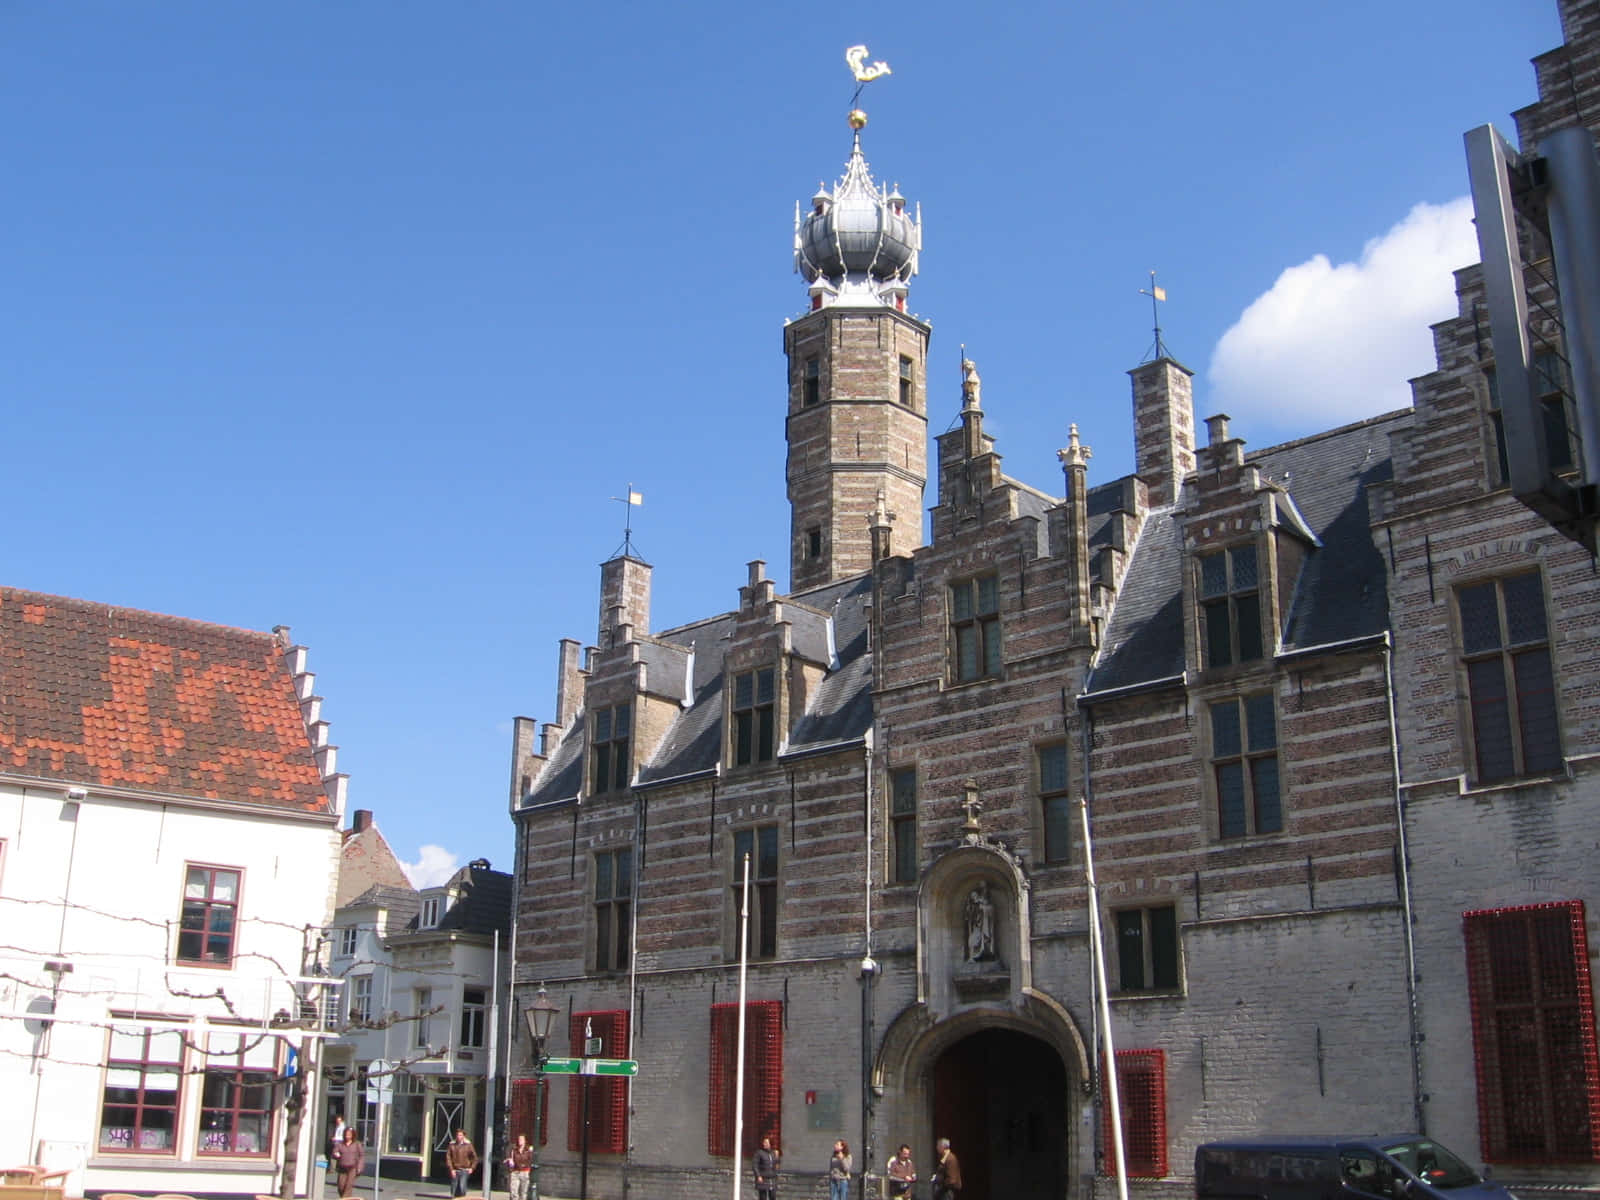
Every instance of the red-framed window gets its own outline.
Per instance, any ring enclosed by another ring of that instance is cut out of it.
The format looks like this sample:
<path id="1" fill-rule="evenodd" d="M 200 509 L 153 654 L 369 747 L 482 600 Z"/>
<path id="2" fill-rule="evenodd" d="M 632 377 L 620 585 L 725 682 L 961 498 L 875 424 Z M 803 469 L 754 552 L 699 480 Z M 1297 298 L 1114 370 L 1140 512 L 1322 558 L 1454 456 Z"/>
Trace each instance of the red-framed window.
<path id="1" fill-rule="evenodd" d="M 1595 1018 L 1583 902 L 1569 901 L 1502 909 L 1471 911 L 1463 914 L 1477 1081 L 1481 1151 L 1485 1161 L 1511 1163 L 1600 1162 L 1600 1063 L 1597 1059 Z"/>
<path id="2" fill-rule="evenodd" d="M 1164 1178 L 1168 1172 L 1164 1052 L 1159 1049 L 1129 1049 L 1115 1054 L 1126 1166 L 1129 1178 Z M 1103 1087 L 1102 1110 L 1105 1114 L 1104 1144 L 1107 1148 L 1106 1175 L 1114 1175 L 1115 1166 L 1111 1151 L 1113 1136 L 1108 1088 Z"/>
<path id="3" fill-rule="evenodd" d="M 110 1036 L 97 1149 L 105 1153 L 175 1154 L 177 1122 L 182 1088 L 183 1037 L 176 1029 L 112 1028 Z"/>
<path id="4" fill-rule="evenodd" d="M 578 1152 L 583 1147 L 584 1117 L 583 1093 L 586 1080 L 589 1091 L 589 1117 L 588 1148 L 591 1153 L 621 1154 L 626 1152 L 628 1125 L 628 1078 L 613 1076 L 575 1076 L 570 1078 L 567 1149 Z M 575 1057 L 584 1057 L 586 1026 L 601 1042 L 599 1057 L 625 1059 L 629 1052 L 628 1016 L 625 1010 L 573 1012 L 570 1023 L 570 1054 Z"/>
<path id="5" fill-rule="evenodd" d="M 521 1079 L 513 1081 L 510 1116 L 507 1133 L 511 1145 L 518 1133 L 528 1136 L 530 1144 L 547 1145 L 549 1133 L 549 1077 L 538 1079 Z M 536 1087 L 538 1092 L 538 1111 L 534 1108 Z M 539 1134 L 535 1140 L 536 1117 Z"/>
<path id="6" fill-rule="evenodd" d="M 230 966 L 234 955 L 239 897 L 242 872 L 236 869 L 189 864 L 186 869 L 176 957 L 179 962 L 215 966 Z"/>
<path id="7" fill-rule="evenodd" d="M 780 1001 L 754 1001 L 746 1004 L 744 1106 L 741 1155 L 751 1157 L 764 1137 L 772 1137 L 774 1145 L 781 1146 L 781 1104 L 783 1077 L 783 1009 Z M 709 1083 L 708 1092 L 708 1152 L 716 1157 L 734 1156 L 734 1108 L 736 1087 L 738 1004 L 724 1003 L 711 1006 Z"/>
<path id="8" fill-rule="evenodd" d="M 277 1074 L 278 1038 L 267 1034 L 211 1034 L 203 1076 L 202 1105 L 197 1151 L 202 1155 L 257 1157 L 274 1153 L 273 1124 L 274 1110 L 273 1095 Z"/>

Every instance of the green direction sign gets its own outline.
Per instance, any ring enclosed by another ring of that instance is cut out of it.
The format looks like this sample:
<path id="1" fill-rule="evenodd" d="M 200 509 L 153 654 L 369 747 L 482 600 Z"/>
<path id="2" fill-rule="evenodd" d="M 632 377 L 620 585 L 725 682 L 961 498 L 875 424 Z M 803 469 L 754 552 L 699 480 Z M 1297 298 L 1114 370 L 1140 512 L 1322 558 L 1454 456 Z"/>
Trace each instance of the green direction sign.
<path id="1" fill-rule="evenodd" d="M 639 1072 L 637 1060 L 621 1060 L 597 1058 L 552 1057 L 545 1062 L 544 1070 L 546 1074 L 569 1075 L 620 1076 L 633 1077 Z"/>

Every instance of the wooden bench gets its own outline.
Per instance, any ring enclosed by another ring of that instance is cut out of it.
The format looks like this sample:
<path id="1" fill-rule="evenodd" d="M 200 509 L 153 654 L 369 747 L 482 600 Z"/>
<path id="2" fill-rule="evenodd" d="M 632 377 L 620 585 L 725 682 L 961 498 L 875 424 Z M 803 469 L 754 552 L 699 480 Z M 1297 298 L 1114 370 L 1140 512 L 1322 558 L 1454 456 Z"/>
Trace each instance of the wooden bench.
<path id="1" fill-rule="evenodd" d="M 52 1185 L 23 1183 L 9 1184 L 0 1184 L 0 1200 L 65 1200 L 65 1188 L 59 1185 Z"/>

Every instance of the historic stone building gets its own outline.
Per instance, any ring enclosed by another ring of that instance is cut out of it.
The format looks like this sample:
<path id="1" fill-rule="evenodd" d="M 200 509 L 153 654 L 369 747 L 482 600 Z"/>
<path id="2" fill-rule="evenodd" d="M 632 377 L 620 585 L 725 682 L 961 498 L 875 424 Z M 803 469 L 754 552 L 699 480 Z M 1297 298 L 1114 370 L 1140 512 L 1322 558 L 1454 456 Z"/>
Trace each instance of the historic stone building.
<path id="1" fill-rule="evenodd" d="M 1239 1133 L 1421 1128 L 1524 1185 L 1600 1180 L 1600 1084 L 1587 945 L 1587 904 L 1597 899 L 1595 754 L 1600 744 L 1592 623 L 1600 590 L 1589 555 L 1518 504 L 1503 487 L 1491 361 L 1478 325 L 1475 268 L 1460 272 L 1461 314 L 1436 328 L 1440 369 L 1416 382 L 1414 407 L 1255 452 L 1217 414 L 1197 438 L 1188 369 L 1165 356 L 1131 371 L 1135 475 L 1094 485 L 1074 428 L 1047 489 L 1008 478 L 988 433 L 978 369 L 966 364 L 959 421 L 937 439 L 930 541 L 920 545 L 926 449 L 928 326 L 905 311 L 921 235 L 902 198 L 873 184 L 858 139 L 844 174 L 799 220 L 795 248 L 811 305 L 785 329 L 792 594 L 782 596 L 755 561 L 730 611 L 672 630 L 650 627 L 650 566 L 627 554 L 603 564 L 596 645 L 561 644 L 554 722 L 517 721 L 510 803 L 518 834 L 514 984 L 524 1007 L 542 982 L 565 1013 L 551 1051 L 638 1058 L 638 1079 L 589 1083 L 560 1081 L 536 1111 L 531 1084 L 519 1084 L 513 1131 L 544 1122 L 545 1191 L 570 1195 L 584 1170 L 591 1195 L 700 1196 L 735 1166 L 734 1075 L 742 870 L 750 864 L 744 1152 L 772 1136 L 797 1189 L 815 1190 L 835 1137 L 872 1173 L 905 1140 L 927 1178 L 934 1137 L 950 1136 L 962 1158 L 968 1199 L 1091 1195 L 1107 1147 L 1080 797 L 1091 817 L 1129 1170 L 1148 1191 L 1187 1192 L 1196 1143 Z M 1567 45 L 1538 61 L 1542 101 L 1518 116 L 1525 140 L 1600 107 L 1600 20 L 1595 3 L 1564 3 Z M 1553 423 L 1567 401 L 1550 387 Z"/>

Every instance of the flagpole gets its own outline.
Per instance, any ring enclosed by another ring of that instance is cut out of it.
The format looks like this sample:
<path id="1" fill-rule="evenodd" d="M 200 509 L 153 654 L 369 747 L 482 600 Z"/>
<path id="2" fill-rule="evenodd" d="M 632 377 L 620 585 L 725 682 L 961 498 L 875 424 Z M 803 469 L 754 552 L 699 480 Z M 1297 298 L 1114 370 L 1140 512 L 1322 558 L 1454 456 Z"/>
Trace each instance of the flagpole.
<path id="1" fill-rule="evenodd" d="M 1084 867 L 1088 895 L 1090 939 L 1105 1065 L 1106 1092 L 1113 1137 L 1113 1149 L 1119 1200 L 1128 1200 L 1123 1132 L 1113 1038 L 1111 1028 L 1108 989 L 1103 947 L 1087 798 L 1081 795 L 1079 803 L 1084 845 Z"/>
<path id="2" fill-rule="evenodd" d="M 748 944 L 750 856 L 747 852 L 743 860 L 743 875 L 740 918 L 740 950 L 736 1047 L 736 1068 L 734 1116 L 733 1163 L 733 1200 L 739 1200 L 742 1176 L 743 1109 L 745 1078 L 746 990 L 748 956 Z"/>

